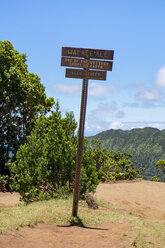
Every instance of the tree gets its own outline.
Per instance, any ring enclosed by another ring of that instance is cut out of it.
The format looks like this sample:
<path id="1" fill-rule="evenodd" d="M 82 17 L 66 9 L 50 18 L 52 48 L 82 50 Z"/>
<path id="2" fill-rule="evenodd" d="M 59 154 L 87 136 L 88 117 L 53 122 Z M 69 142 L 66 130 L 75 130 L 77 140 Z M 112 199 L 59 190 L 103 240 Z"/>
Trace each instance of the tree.
<path id="1" fill-rule="evenodd" d="M 94 159 L 96 163 L 96 168 L 98 172 L 100 168 L 106 163 L 109 158 L 109 153 L 107 149 L 105 148 L 101 148 L 102 142 L 100 139 L 91 139 L 91 144 L 93 148 L 94 158 L 92 159 Z"/>
<path id="2" fill-rule="evenodd" d="M 74 134 L 76 126 L 77 125 L 74 118 L 73 113 L 67 113 L 65 118 L 61 118 L 61 113 L 59 110 L 59 105 L 57 101 L 55 110 L 49 117 L 41 116 L 36 120 L 35 127 L 32 131 L 30 136 L 28 136 L 25 144 L 21 146 L 16 155 L 17 160 L 12 164 L 11 170 L 14 176 L 12 187 L 21 194 L 22 198 L 26 201 L 31 200 L 38 200 L 42 198 L 49 198 L 54 197 L 65 187 L 70 188 L 73 183 L 73 172 L 75 165 L 76 152 L 77 142 L 77 138 Z"/>
<path id="3" fill-rule="evenodd" d="M 96 157 L 97 157 L 96 153 L 92 147 L 93 146 L 89 145 L 89 141 L 86 137 L 84 140 L 83 156 L 81 172 L 80 181 L 80 195 L 83 199 L 84 197 L 86 192 L 95 192 L 96 188 L 99 183 L 97 168 L 97 164 Z"/>
<path id="4" fill-rule="evenodd" d="M 158 165 L 159 169 L 160 167 L 163 172 L 164 175 L 165 173 L 165 160 L 159 160 L 156 164 L 157 167 Z M 165 182 L 165 179 L 164 180 Z"/>
<path id="5" fill-rule="evenodd" d="M 15 160 L 16 153 L 20 145 L 24 143 L 27 135 L 29 135 L 34 125 L 35 120 L 40 114 L 44 115 L 49 112 L 52 107 L 54 103 L 54 98 L 46 98 L 45 90 L 44 86 L 40 82 L 40 80 L 38 76 L 32 73 L 29 73 L 27 68 L 26 61 L 26 54 L 19 54 L 14 48 L 12 44 L 8 41 L 0 41 L 0 174 L 9 174 L 9 170 L 6 164 Z"/>
<path id="6" fill-rule="evenodd" d="M 109 153 L 109 156 L 104 164 L 100 167 L 99 174 L 99 178 L 103 181 L 107 181 L 114 180 L 112 181 L 121 180 L 132 180 L 138 178 L 136 177 L 141 177 L 141 175 L 138 175 L 138 171 L 134 169 L 134 163 L 136 163 L 131 160 L 132 154 L 130 153 L 125 153 L 127 152 L 122 153 L 118 151 L 112 151 L 112 149 Z"/>
<path id="7" fill-rule="evenodd" d="M 102 148 L 102 141 L 99 139 L 88 139 L 89 142 L 90 140 L 90 146 L 88 145 L 92 150 L 92 160 L 95 162 L 99 180 L 104 182 L 105 181 L 109 181 L 114 180 L 112 181 L 121 180 L 131 180 L 137 178 L 141 178 L 141 174 L 143 173 L 144 168 L 140 167 L 140 170 L 137 170 L 134 168 L 136 161 L 132 161 L 132 154 L 130 153 L 124 152 L 122 153 L 118 151 L 112 151 L 114 150 L 109 151 L 105 148 Z"/>
<path id="8" fill-rule="evenodd" d="M 66 113 L 66 117 L 62 118 L 58 102 L 55 104 L 55 109 L 49 117 L 41 116 L 36 121 L 35 127 L 32 131 L 30 136 L 28 136 L 25 144 L 21 146 L 16 155 L 17 160 L 11 164 L 11 170 L 13 174 L 13 179 L 12 188 L 20 193 L 23 200 L 27 202 L 29 201 L 53 198 L 63 195 L 63 196 L 67 193 L 72 192 L 74 183 L 76 158 L 77 144 L 77 136 L 75 136 L 75 130 L 77 125 L 75 121 L 73 113 Z M 80 194 L 82 195 L 87 191 L 94 191 L 99 183 L 94 159 L 93 158 L 93 153 L 91 148 L 87 148 L 86 143 L 84 147 L 83 163 L 81 177 L 81 185 Z"/>

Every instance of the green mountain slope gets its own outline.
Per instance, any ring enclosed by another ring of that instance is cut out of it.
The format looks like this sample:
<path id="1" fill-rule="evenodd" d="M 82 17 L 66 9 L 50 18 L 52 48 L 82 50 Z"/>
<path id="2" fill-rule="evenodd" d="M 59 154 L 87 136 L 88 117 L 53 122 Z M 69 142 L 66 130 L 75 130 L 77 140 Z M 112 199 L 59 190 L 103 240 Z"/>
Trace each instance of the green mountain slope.
<path id="1" fill-rule="evenodd" d="M 90 139 L 93 138 L 99 139 L 98 138 L 102 140 L 102 146 L 109 150 L 113 150 L 123 152 L 131 152 L 133 156 L 133 160 L 137 161 L 135 168 L 139 168 L 141 166 L 145 168 L 143 179 L 150 180 L 156 175 L 162 181 L 164 177 L 161 170 L 155 166 L 156 162 L 160 159 L 165 159 L 165 130 L 161 131 L 155 128 L 146 127 L 142 129 L 133 129 L 129 131 L 115 130 L 111 129 L 100 133 L 96 135 L 88 138 Z"/>

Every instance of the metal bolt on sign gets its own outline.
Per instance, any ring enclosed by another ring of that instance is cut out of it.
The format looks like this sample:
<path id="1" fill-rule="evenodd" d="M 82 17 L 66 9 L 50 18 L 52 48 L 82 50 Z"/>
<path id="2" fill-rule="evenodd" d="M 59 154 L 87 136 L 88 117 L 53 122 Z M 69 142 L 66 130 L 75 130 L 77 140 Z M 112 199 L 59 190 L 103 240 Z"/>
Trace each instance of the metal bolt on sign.
<path id="1" fill-rule="evenodd" d="M 66 66 L 73 67 L 84 68 L 84 70 L 76 69 L 70 69 L 66 68 L 66 77 L 71 78 L 82 78 L 83 80 L 81 100 L 80 115 L 78 135 L 78 144 L 76 164 L 76 168 L 74 186 L 73 202 L 72 215 L 76 217 L 78 216 L 78 204 L 79 200 L 80 182 L 81 167 L 83 151 L 84 137 L 85 120 L 86 112 L 87 101 L 88 85 L 88 79 L 102 80 L 106 80 L 106 70 L 112 70 L 112 61 L 107 61 L 97 60 L 95 59 L 113 60 L 114 52 L 113 50 L 109 50 L 89 49 L 82 48 L 62 47 L 62 51 L 61 66 Z M 95 60 L 90 60 L 90 58 L 94 58 Z M 79 57 L 84 59 L 78 59 Z M 73 57 L 75 58 L 68 58 Z M 96 70 L 89 70 L 94 69 Z"/>

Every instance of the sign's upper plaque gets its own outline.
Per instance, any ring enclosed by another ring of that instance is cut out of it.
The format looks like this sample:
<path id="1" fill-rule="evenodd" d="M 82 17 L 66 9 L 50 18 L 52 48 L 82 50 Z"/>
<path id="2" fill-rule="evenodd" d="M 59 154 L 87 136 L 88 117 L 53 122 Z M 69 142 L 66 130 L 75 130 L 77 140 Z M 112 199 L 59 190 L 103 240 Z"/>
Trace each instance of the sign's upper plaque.
<path id="1" fill-rule="evenodd" d="M 92 69 L 107 70 L 112 71 L 112 62 L 110 61 L 92 60 L 82 59 L 72 58 L 62 57 L 61 60 L 61 66 L 77 67 L 80 68 Z"/>
<path id="2" fill-rule="evenodd" d="M 108 60 L 113 60 L 114 52 L 113 50 L 106 50 L 92 49 L 78 48 L 66 47 L 62 47 L 62 56 L 70 57 L 74 57 L 89 58 L 87 59 L 92 58 Z"/>

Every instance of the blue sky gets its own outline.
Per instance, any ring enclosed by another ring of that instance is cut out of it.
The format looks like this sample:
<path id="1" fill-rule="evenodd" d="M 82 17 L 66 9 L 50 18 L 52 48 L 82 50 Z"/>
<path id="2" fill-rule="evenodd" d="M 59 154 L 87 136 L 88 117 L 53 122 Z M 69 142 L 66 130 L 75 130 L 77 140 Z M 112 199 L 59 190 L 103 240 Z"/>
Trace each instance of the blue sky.
<path id="1" fill-rule="evenodd" d="M 10 40 L 16 49 L 21 53 L 27 53 L 27 62 L 29 71 L 35 73 L 41 78 L 41 82 L 45 87 L 46 93 L 48 97 L 58 98 L 60 103 L 61 108 L 63 115 L 67 111 L 73 111 L 75 115 L 76 120 L 79 121 L 82 79 L 65 79 L 65 67 L 60 66 L 62 46 L 114 50 L 115 52 L 112 72 L 107 72 L 107 81 L 99 81 L 89 80 L 89 88 L 86 121 L 85 135 L 92 135 L 111 128 L 127 130 L 147 126 L 156 127 L 160 129 L 165 129 L 165 28 L 165 0 L 89 0 L 79 1 L 72 0 L 68 1 L 44 0 L 0 0 L 0 40 Z"/>

